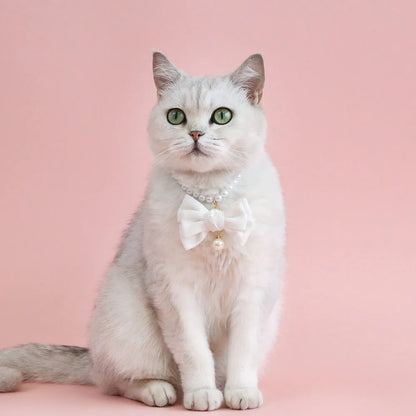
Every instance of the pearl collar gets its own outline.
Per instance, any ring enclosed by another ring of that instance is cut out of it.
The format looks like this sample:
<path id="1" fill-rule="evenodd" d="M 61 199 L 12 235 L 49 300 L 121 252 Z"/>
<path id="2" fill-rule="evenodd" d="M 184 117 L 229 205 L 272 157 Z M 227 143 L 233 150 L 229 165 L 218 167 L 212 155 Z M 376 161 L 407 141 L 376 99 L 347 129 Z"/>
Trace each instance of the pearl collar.
<path id="1" fill-rule="evenodd" d="M 200 188 L 192 188 L 176 180 L 186 194 L 184 199 L 178 211 L 178 221 L 180 224 L 180 233 L 183 245 L 186 250 L 192 248 L 200 243 L 206 236 L 208 232 L 215 232 L 215 237 L 212 244 L 215 251 L 221 251 L 224 247 L 223 234 L 226 230 L 237 233 L 243 246 L 251 231 L 253 220 L 251 210 L 245 198 L 236 201 L 235 206 L 232 211 L 236 218 L 225 216 L 218 204 L 228 197 L 240 180 L 243 175 L 239 174 L 225 186 L 215 191 L 205 192 Z M 211 222 L 214 217 L 217 218 L 221 217 L 222 227 L 215 223 L 213 228 Z M 198 217 L 197 226 L 202 227 L 202 230 L 197 229 L 197 236 L 193 235 L 196 229 L 194 222 L 196 217 Z M 208 209 L 201 204 L 212 204 L 212 208 Z M 188 218 L 190 212 L 193 212 L 192 219 Z M 235 229 L 237 223 L 240 228 Z M 187 235 L 190 230 L 192 235 Z M 226 225 L 229 223 L 235 225 Z"/>
<path id="2" fill-rule="evenodd" d="M 181 187 L 184 192 L 189 195 L 203 203 L 212 204 L 216 205 L 224 200 L 223 199 L 229 196 L 233 189 L 239 182 L 241 178 L 241 174 L 238 174 L 230 183 L 214 192 L 205 193 L 202 189 L 196 189 L 185 185 L 178 181 L 177 181 Z"/>

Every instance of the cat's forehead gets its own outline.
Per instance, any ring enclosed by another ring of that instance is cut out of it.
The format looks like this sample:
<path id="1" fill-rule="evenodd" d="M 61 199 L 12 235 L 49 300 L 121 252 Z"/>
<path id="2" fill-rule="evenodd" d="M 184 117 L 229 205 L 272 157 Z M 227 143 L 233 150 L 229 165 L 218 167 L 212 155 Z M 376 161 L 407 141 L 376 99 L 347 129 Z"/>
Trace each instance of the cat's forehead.
<path id="1" fill-rule="evenodd" d="M 166 95 L 163 101 L 169 106 L 184 109 L 203 111 L 204 110 L 211 110 L 220 106 L 229 106 L 236 103 L 235 102 L 239 97 L 238 89 L 234 87 L 229 78 L 225 76 L 213 77 L 201 77 L 187 76 L 179 80 L 174 87 Z"/>

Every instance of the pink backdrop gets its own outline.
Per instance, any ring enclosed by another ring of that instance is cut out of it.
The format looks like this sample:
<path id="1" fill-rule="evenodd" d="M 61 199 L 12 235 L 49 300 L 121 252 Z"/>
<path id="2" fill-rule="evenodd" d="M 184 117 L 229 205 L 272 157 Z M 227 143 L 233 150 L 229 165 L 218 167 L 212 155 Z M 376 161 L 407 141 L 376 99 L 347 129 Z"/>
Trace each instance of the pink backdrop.
<path id="1" fill-rule="evenodd" d="M 411 415 L 416 409 L 412 396 L 416 391 L 416 259 L 416 127 L 416 7 L 413 1 L 245 0 L 223 1 L 60 1 L 0 0 L 0 231 L 0 348 L 33 341 L 85 345 L 89 318 L 99 284 L 113 256 L 123 229 L 142 197 L 152 159 L 146 143 L 146 120 L 156 97 L 151 74 L 151 50 L 163 50 L 176 65 L 198 75 L 230 72 L 251 53 L 264 53 L 267 75 L 264 103 L 269 122 L 268 148 L 280 171 L 288 212 L 288 269 L 285 306 L 280 337 L 262 381 L 266 406 L 256 412 L 286 415 Z M 91 387 L 28 385 L 23 393 L 0 396 L 0 412 L 7 407 L 7 415 L 28 414 L 39 408 L 52 413 L 136 414 L 150 410 L 127 400 L 104 397 Z M 180 407 L 168 410 L 153 410 L 154 414 L 182 411 Z"/>

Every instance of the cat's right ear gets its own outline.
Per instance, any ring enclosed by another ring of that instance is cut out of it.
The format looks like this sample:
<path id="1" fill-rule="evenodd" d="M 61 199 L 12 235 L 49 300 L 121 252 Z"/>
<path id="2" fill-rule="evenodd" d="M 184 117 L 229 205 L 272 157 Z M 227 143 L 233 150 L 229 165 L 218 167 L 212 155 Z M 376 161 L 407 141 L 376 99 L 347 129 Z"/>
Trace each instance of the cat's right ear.
<path id="1" fill-rule="evenodd" d="M 231 74 L 231 79 L 233 83 L 245 91 L 250 102 L 254 105 L 259 104 L 262 97 L 265 78 L 264 64 L 263 59 L 261 54 L 255 54 L 247 58 L 240 67 Z"/>
<path id="2" fill-rule="evenodd" d="M 170 62 L 166 56 L 161 53 L 156 51 L 157 52 L 153 52 L 153 71 L 154 81 L 157 89 L 158 97 L 160 97 L 166 89 L 177 81 L 180 77 L 180 73 L 174 65 Z"/>

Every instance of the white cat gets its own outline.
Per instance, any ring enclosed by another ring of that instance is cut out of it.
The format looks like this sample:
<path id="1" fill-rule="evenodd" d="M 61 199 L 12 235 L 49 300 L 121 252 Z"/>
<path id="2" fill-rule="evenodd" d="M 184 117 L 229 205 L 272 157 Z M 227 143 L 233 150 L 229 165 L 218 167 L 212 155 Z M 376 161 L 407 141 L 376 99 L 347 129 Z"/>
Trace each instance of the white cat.
<path id="1" fill-rule="evenodd" d="M 120 248 L 103 285 L 91 322 L 89 348 L 30 344 L 0 351 L 0 392 L 17 390 L 22 380 L 94 384 L 107 393 L 119 395 L 153 406 L 172 405 L 182 393 L 185 409 L 212 410 L 221 407 L 224 397 L 226 406 L 235 409 L 258 408 L 262 403 L 262 395 L 258 388 L 258 374 L 276 335 L 280 308 L 284 265 L 285 223 L 283 202 L 277 173 L 265 151 L 266 121 L 260 103 L 264 82 L 264 67 L 261 55 L 252 55 L 231 75 L 212 77 L 194 77 L 176 69 L 162 53 L 154 52 L 153 69 L 158 98 L 149 120 L 149 140 L 155 161 L 145 199 L 125 233 Z"/>

